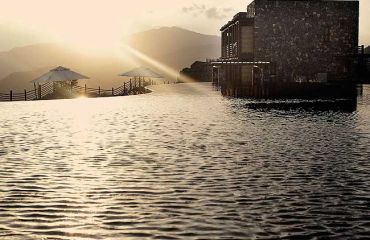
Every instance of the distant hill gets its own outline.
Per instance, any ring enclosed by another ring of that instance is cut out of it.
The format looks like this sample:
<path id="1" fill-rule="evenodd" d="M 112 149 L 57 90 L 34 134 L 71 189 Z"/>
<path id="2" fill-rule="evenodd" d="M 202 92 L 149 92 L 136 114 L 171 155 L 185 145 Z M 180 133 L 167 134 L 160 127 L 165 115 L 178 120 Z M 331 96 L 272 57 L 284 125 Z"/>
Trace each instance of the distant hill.
<path id="1" fill-rule="evenodd" d="M 116 75 L 141 64 L 148 65 L 140 61 L 134 63 L 128 58 L 124 59 L 113 56 L 103 57 L 81 52 L 53 44 L 36 44 L 17 48 L 4 52 L 0 52 L 0 92 L 8 92 L 9 90 L 20 91 L 34 87 L 29 82 L 50 69 L 61 65 L 81 73 L 90 77 L 86 82 L 88 86 L 108 88 L 121 85 L 125 79 Z M 176 27 L 169 28 L 165 27 L 134 34 L 131 38 L 130 43 L 132 47 L 157 61 L 165 64 L 177 71 L 197 60 L 219 57 L 220 53 L 220 37 L 201 34 Z"/>
<path id="2" fill-rule="evenodd" d="M 70 63 L 71 59 L 74 59 L 75 62 L 81 60 L 73 58 L 77 56 L 71 50 L 52 44 L 37 44 L 28 46 L 15 48 L 9 51 L 5 52 L 0 52 L 0 79 L 14 72 L 27 71 L 33 70 L 47 66 L 60 65 L 66 63 Z"/>
<path id="3" fill-rule="evenodd" d="M 0 92 L 8 92 L 9 90 L 22 91 L 25 89 L 33 88 L 31 81 L 47 71 L 58 66 L 65 66 L 90 77 L 86 82 L 87 86 L 96 87 L 109 88 L 121 85 L 125 79 L 117 75 L 120 73 L 126 71 L 135 66 L 122 59 L 114 57 L 105 57 L 84 53 L 74 50 L 51 44 L 38 44 L 20 48 L 16 48 L 10 51 L 0 53 Z"/>
<path id="4" fill-rule="evenodd" d="M 31 80 L 36 78 L 50 69 L 51 68 L 40 68 L 42 69 L 32 70 L 34 71 L 15 72 L 10 74 L 6 77 L 0 81 L 0 92 L 7 92 L 11 90 L 15 91 L 20 92 L 24 89 L 30 90 L 34 87 L 30 80 L 31 78 Z"/>
<path id="5" fill-rule="evenodd" d="M 34 32 L 30 31 L 25 31 L 14 26 L 10 24 L 10 25 L 3 22 L 4 23 L 0 23 L 0 52 L 7 51 L 5 50 L 10 49 L 14 46 L 23 46 L 35 44 L 44 41 L 45 37 L 38 35 L 34 34 Z"/>
<path id="6" fill-rule="evenodd" d="M 176 27 L 164 27 L 162 28 L 154 29 L 132 35 L 130 41 L 130 45 L 137 50 L 156 60 L 169 66 L 178 71 L 187 66 L 188 66 L 197 60 L 204 60 L 207 58 L 216 58 L 220 56 L 221 48 L 221 38 L 218 36 L 208 35 L 202 34 Z"/>

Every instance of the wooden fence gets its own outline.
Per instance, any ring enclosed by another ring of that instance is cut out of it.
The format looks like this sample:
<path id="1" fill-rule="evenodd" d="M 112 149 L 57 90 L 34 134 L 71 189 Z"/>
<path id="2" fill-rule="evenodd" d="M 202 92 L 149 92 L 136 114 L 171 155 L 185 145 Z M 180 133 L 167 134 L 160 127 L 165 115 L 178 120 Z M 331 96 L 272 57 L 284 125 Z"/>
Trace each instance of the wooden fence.
<path id="1" fill-rule="evenodd" d="M 26 89 L 22 92 L 17 92 L 11 91 L 8 93 L 0 93 L 0 102 L 9 101 L 23 101 L 46 100 L 51 99 L 72 98 L 80 96 L 92 97 L 99 97 L 120 96 L 141 94 L 149 91 L 145 89 L 146 86 L 153 85 L 154 82 L 151 79 L 146 81 L 142 79 L 130 79 L 121 86 L 116 88 L 107 89 L 97 88 L 90 88 L 86 86 L 79 86 L 77 85 L 63 88 L 63 96 L 56 94 L 57 90 L 55 83 L 47 83 L 40 85 L 35 84 L 33 90 L 26 90 Z"/>

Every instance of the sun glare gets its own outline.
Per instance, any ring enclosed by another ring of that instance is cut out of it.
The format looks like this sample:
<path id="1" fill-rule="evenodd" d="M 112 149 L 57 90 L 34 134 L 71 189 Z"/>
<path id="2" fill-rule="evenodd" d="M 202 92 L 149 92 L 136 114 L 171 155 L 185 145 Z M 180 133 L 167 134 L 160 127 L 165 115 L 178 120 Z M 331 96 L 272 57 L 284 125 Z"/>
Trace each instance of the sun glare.
<path id="1" fill-rule="evenodd" d="M 86 99 L 89 98 L 85 95 L 81 95 L 76 98 L 78 99 L 83 99 L 81 100 Z"/>
<path id="2" fill-rule="evenodd" d="M 128 45 L 124 45 L 124 51 L 129 53 L 133 55 L 133 56 L 150 65 L 158 69 L 164 73 L 168 76 L 173 79 L 177 79 L 183 82 L 189 83 L 196 82 L 193 79 L 185 76 L 179 76 L 179 72 L 174 69 L 160 62 L 133 48 Z"/>

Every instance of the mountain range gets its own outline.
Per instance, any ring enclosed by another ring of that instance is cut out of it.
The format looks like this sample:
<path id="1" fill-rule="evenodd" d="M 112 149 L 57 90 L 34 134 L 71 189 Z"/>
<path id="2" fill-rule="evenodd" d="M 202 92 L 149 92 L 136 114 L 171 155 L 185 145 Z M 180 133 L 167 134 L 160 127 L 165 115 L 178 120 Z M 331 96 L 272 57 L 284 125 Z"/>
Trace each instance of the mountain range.
<path id="1" fill-rule="evenodd" d="M 130 46 L 152 58 L 177 70 L 181 69 L 192 64 L 195 60 L 204 60 L 207 58 L 216 58 L 220 56 L 221 52 L 221 40 L 219 36 L 207 35 L 185 30 L 177 27 L 165 27 L 167 28 L 155 29 L 138 33 L 133 35 L 130 40 Z"/>
<path id="2" fill-rule="evenodd" d="M 15 48 L 9 51 L 4 52 L 0 52 L 0 92 L 6 92 L 10 90 L 17 91 L 21 91 L 24 89 L 32 89 L 33 85 L 29 82 L 51 69 L 58 66 L 65 66 L 90 77 L 86 83 L 92 87 L 100 86 L 103 88 L 109 88 L 121 85 L 124 79 L 117 75 L 139 65 L 147 65 L 147 63 L 135 58 L 136 62 L 124 57 L 95 55 L 54 44 L 36 44 L 33 45 Z M 207 58 L 215 58 L 220 56 L 220 37 L 216 36 L 202 34 L 176 27 L 164 27 L 134 34 L 130 38 L 129 45 L 144 55 L 177 71 L 197 60 L 203 60 Z"/>

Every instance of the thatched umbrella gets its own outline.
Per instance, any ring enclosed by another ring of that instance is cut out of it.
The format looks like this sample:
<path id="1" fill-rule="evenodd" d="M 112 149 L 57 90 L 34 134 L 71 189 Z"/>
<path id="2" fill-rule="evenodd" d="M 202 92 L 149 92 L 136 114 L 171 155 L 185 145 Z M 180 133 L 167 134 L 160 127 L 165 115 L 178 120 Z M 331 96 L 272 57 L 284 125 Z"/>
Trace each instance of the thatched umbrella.
<path id="1" fill-rule="evenodd" d="M 141 86 L 141 78 L 143 79 L 144 85 L 145 83 L 145 78 L 150 78 L 148 79 L 155 78 L 164 78 L 161 75 L 148 68 L 144 67 L 140 67 L 132 70 L 119 75 L 120 76 L 129 77 L 133 77 L 135 81 L 135 88 L 136 86 L 136 78 L 139 78 L 139 86 Z M 130 79 L 130 89 L 132 88 L 132 84 Z"/>
<path id="2" fill-rule="evenodd" d="M 161 75 L 148 68 L 142 67 L 138 67 L 140 68 L 136 68 L 128 72 L 119 75 L 121 76 L 130 77 L 135 77 L 133 78 L 139 77 L 139 78 L 141 77 L 146 78 L 144 77 L 153 78 L 164 78 Z"/>
<path id="3" fill-rule="evenodd" d="M 89 79 L 89 77 L 82 75 L 67 68 L 60 66 L 56 68 L 55 68 L 44 74 L 38 78 L 32 81 L 34 83 L 38 83 L 38 84 L 42 83 L 55 82 L 66 82 L 78 80 L 83 79 Z"/>
<path id="4" fill-rule="evenodd" d="M 56 68 L 55 68 L 44 74 L 38 78 L 30 82 L 33 82 L 35 86 L 35 93 L 36 91 L 36 82 L 39 86 L 39 98 L 41 98 L 41 88 L 40 84 L 52 83 L 53 85 L 51 90 L 49 86 L 49 91 L 55 92 L 55 90 L 58 86 L 61 87 L 63 93 L 64 92 L 65 94 L 66 87 L 70 85 L 70 90 L 72 93 L 72 88 L 76 81 L 82 79 L 89 79 L 89 77 L 83 75 L 61 66 L 60 66 Z"/>

